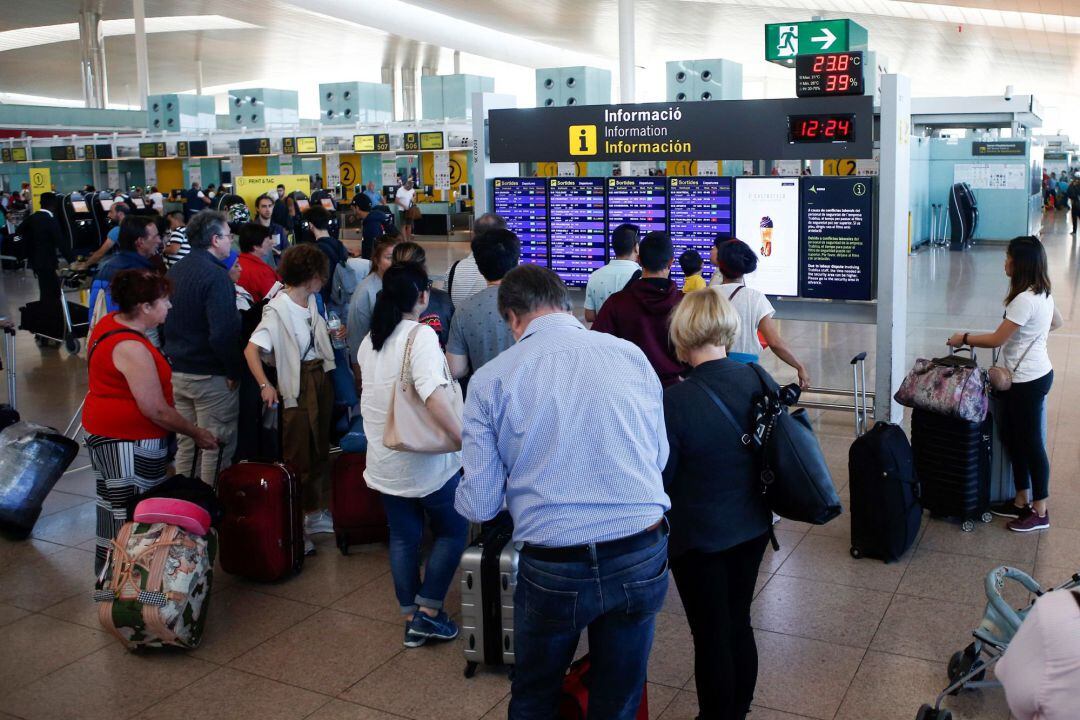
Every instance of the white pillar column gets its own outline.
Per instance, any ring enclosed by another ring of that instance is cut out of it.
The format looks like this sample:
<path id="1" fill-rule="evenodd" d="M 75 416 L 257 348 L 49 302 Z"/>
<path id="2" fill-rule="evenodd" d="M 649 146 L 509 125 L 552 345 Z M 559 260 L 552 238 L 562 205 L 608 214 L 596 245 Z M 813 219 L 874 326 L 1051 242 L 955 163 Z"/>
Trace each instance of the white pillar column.
<path id="1" fill-rule="evenodd" d="M 145 15 L 144 0 L 132 0 L 135 34 L 135 46 L 137 78 L 140 106 L 144 109 L 148 109 L 149 84 L 147 46 L 145 28 Z"/>
<path id="2" fill-rule="evenodd" d="M 880 124 L 880 152 L 878 246 L 877 336 L 875 366 L 875 419 L 898 423 L 902 421 L 903 408 L 892 399 L 907 373 L 906 343 L 908 292 L 908 223 L 910 183 L 911 85 L 908 76 L 889 74 L 882 76 Z"/>
<path id="3" fill-rule="evenodd" d="M 635 11 L 634 0 L 618 0 L 619 61 L 620 103 L 636 103 L 635 64 Z M 628 176 L 631 171 L 630 163 L 625 161 L 619 164 L 622 176 Z"/>

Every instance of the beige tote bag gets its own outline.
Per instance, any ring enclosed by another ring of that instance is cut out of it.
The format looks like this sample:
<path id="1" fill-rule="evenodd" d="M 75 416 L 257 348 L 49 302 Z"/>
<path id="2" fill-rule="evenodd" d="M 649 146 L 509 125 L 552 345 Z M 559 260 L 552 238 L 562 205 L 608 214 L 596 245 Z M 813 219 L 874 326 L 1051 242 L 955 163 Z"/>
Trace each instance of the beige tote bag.
<path id="1" fill-rule="evenodd" d="M 418 393 L 411 377 L 411 354 L 416 335 L 421 326 L 417 325 L 409 334 L 403 359 L 402 367 L 389 406 L 383 438 L 384 446 L 393 450 L 426 453 L 447 453 L 461 450 L 461 444 L 449 435 L 438 425 Z M 457 418 L 463 418 L 463 400 L 460 386 L 452 377 L 444 357 L 443 362 L 445 376 L 449 387 L 452 407 Z"/>

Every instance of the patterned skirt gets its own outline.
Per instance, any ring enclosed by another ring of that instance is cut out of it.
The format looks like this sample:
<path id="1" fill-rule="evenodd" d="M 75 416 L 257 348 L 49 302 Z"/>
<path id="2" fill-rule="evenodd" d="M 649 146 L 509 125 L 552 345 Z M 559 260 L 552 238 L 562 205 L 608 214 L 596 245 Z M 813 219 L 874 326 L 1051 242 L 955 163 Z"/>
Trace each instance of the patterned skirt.
<path id="1" fill-rule="evenodd" d="M 164 481 L 168 464 L 168 438 L 132 441 L 87 434 L 86 442 L 95 478 L 97 497 L 95 563 L 95 575 L 101 575 L 112 541 L 128 518 L 127 509 L 131 500 Z"/>

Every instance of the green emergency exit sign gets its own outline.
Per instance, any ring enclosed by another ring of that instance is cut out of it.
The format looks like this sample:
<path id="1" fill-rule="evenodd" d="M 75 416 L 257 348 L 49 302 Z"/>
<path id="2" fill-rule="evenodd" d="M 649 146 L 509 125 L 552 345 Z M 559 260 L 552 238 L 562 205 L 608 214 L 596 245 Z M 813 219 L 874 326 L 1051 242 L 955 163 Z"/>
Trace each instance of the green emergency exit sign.
<path id="1" fill-rule="evenodd" d="M 864 27 L 848 19 L 766 24 L 765 29 L 766 60 L 785 66 L 794 66 L 796 56 L 820 53 L 831 53 L 867 49 L 868 33 Z"/>

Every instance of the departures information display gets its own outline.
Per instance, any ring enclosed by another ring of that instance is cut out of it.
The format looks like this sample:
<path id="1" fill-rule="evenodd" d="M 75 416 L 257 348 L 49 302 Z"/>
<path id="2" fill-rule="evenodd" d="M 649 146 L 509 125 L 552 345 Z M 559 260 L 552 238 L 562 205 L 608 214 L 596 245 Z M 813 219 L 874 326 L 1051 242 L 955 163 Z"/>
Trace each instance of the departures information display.
<path id="1" fill-rule="evenodd" d="M 550 266 L 568 286 L 585 287 L 591 273 L 605 264 L 607 260 L 607 237 L 605 217 L 605 179 L 590 177 L 558 177 L 549 179 L 548 198 L 550 237 Z"/>
<path id="2" fill-rule="evenodd" d="M 607 237 L 609 242 L 615 228 L 625 223 L 636 225 L 640 228 L 641 236 L 654 231 L 667 232 L 667 179 L 662 177 L 612 177 L 607 180 Z"/>
<path id="3" fill-rule="evenodd" d="M 493 202 L 494 212 L 506 220 L 508 228 L 518 236 L 521 247 L 521 263 L 526 264 L 537 264 L 545 267 L 549 265 L 548 250 L 547 178 L 498 178 L 493 181 Z"/>
<path id="4" fill-rule="evenodd" d="M 714 272 L 709 260 L 714 240 L 718 235 L 729 239 L 733 232 L 733 204 L 732 177 L 670 177 L 669 182 L 669 223 L 676 261 L 672 268 L 671 277 L 681 287 L 684 278 L 677 259 L 685 250 L 694 249 L 701 255 L 705 263 L 702 276 L 708 280 Z"/>
<path id="5" fill-rule="evenodd" d="M 802 257 L 799 285 L 801 297 L 846 300 L 873 300 L 873 191 L 872 178 L 856 177 L 803 177 L 801 221 Z"/>

